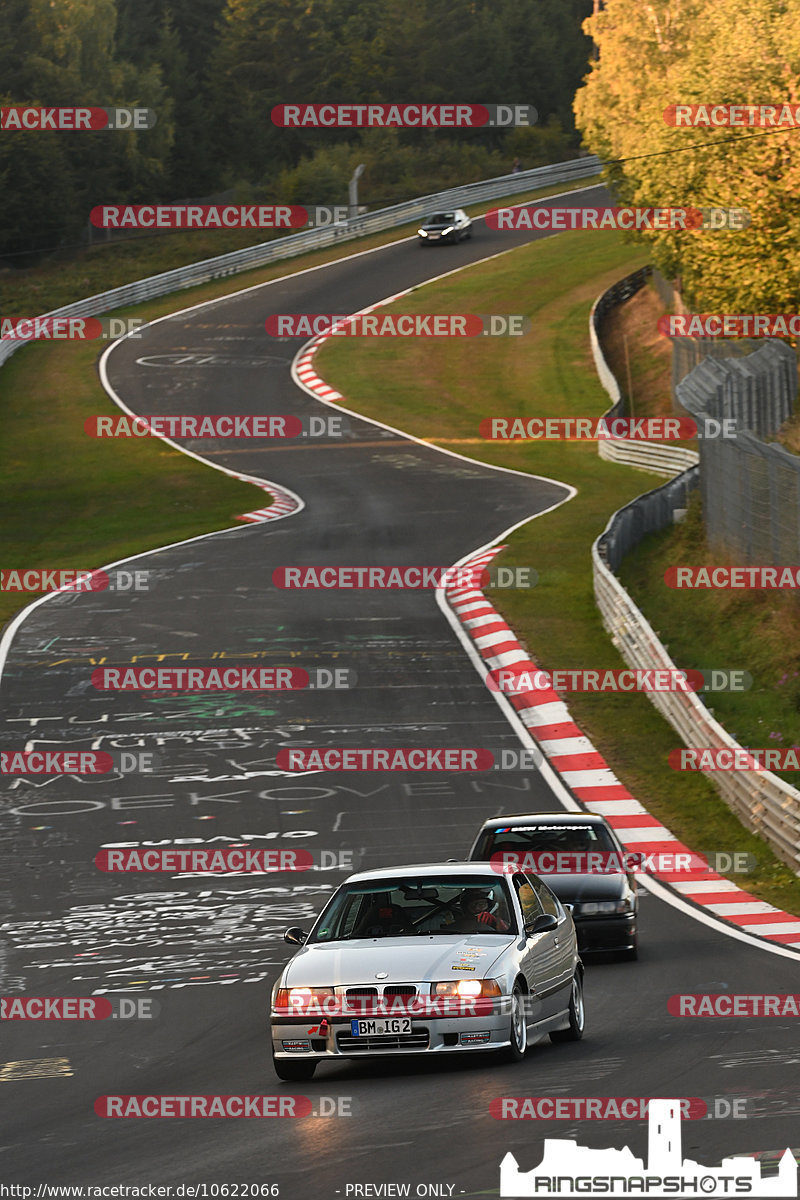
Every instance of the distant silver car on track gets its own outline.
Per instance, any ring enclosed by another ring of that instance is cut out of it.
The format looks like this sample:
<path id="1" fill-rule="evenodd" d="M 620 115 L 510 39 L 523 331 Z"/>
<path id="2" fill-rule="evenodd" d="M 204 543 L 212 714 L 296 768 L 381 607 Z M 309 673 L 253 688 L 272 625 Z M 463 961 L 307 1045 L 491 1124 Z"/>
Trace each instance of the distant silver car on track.
<path id="1" fill-rule="evenodd" d="M 521 1060 L 528 1045 L 549 1035 L 552 1041 L 581 1039 L 584 1028 L 583 972 L 572 918 L 542 880 L 518 871 L 503 875 L 478 862 L 395 867 L 353 874 L 338 888 L 308 934 L 297 928 L 287 930 L 285 941 L 302 947 L 284 969 L 273 988 L 270 1017 L 273 1064 L 282 1080 L 309 1080 L 319 1062 L 370 1057 L 499 1050 L 512 1060 Z"/>
<path id="2" fill-rule="evenodd" d="M 456 243 L 465 238 L 472 238 L 472 221 L 462 209 L 431 214 L 418 229 L 418 240 L 420 245 L 428 245 L 443 242 Z"/>

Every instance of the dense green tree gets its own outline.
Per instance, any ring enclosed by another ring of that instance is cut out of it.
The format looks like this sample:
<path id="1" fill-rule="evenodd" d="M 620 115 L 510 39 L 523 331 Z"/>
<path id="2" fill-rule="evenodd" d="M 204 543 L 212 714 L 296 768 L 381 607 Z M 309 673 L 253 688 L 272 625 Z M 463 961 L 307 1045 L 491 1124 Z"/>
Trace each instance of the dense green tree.
<path id="1" fill-rule="evenodd" d="M 163 197 L 168 198 L 188 198 L 212 192 L 220 185 L 220 167 L 212 136 L 215 115 L 209 100 L 209 71 L 211 57 L 217 42 L 218 28 L 224 0 L 117 0 L 118 14 L 117 56 L 141 68 L 158 67 L 168 86 L 176 135 L 169 157 L 163 165 Z"/>
<path id="2" fill-rule="evenodd" d="M 37 132 L 7 131 L 0 135 L 0 171 L 4 180 L 4 211 L 0 232 L 0 253 L 19 255 L 23 251 L 37 252 L 76 242 L 87 222 L 90 209 L 96 204 L 123 199 L 146 199 L 161 186 L 172 136 L 169 102 L 156 64 L 141 71 L 115 57 L 114 42 L 116 11 L 114 0 L 30 0 L 19 23 L 12 26 L 2 52 L 4 65 L 8 65 L 7 103 L 37 106 L 132 106 L 153 108 L 159 117 L 155 129 L 146 131 Z"/>
<path id="3" fill-rule="evenodd" d="M 320 149 L 345 142 L 357 143 L 365 136 L 354 130 L 327 131 L 274 129 L 269 118 L 273 105 L 286 102 L 451 101 L 534 103 L 543 122 L 557 116 L 568 135 L 574 131 L 571 102 L 592 44 L 580 27 L 592 0 L 411 0 L 304 0 L 227 0 L 213 72 L 219 155 L 235 176 L 265 177 Z M 499 150 L 508 136 L 501 130 L 447 132 L 403 130 L 396 144 L 425 147 L 453 140 Z"/>
<path id="4" fill-rule="evenodd" d="M 5 134 L 0 139 L 0 171 L 7 186 L 16 188 L 13 227 L 7 215 L 0 226 L 0 255 L 76 242 L 94 205 L 104 202 L 164 201 L 203 197 L 234 185 L 268 200 L 282 198 L 280 188 L 309 203 L 344 200 L 352 165 L 367 163 L 361 195 L 374 205 L 507 170 L 518 153 L 528 166 L 570 155 L 578 148 L 570 104 L 592 45 L 580 26 L 593 0 L 3 0 L 9 34 L 0 45 L 0 83 L 12 103 L 134 105 L 155 109 L 159 120 L 154 130 L 139 133 Z M 270 112 L 277 103 L 364 102 L 532 102 L 540 113 L 540 126 L 531 130 L 293 130 L 274 127 Z M 48 178 L 58 187 L 58 210 L 51 214 L 40 196 Z"/>

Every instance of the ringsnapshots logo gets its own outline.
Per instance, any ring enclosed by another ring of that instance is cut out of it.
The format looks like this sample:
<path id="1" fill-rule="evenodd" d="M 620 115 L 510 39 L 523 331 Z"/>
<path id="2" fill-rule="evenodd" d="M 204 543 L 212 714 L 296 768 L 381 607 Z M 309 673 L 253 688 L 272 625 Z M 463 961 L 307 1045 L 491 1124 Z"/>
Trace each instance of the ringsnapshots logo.
<path id="1" fill-rule="evenodd" d="M 272 585 L 282 590 L 433 590 L 463 591 L 491 589 L 530 588 L 536 586 L 540 577 L 533 567 L 510 567 L 493 565 L 489 568 L 470 565 L 444 567 L 440 566 L 399 564 L 375 566 L 330 566 L 310 565 L 289 565 L 278 567 L 271 574 Z"/>
<path id="2" fill-rule="evenodd" d="M 114 592 L 149 592 L 150 574 L 148 570 L 129 571 L 116 569 L 111 571 L 70 568 L 38 568 L 12 568 L 0 570 L 0 592 L 34 594 L 52 592 L 81 593 L 105 591 Z"/>
<path id="3" fill-rule="evenodd" d="M 16 105 L 0 108 L 0 131 L 73 131 L 124 130 L 137 131 L 154 128 L 157 118 L 154 110 L 147 108 L 105 107 L 41 107 Z"/>
<path id="4" fill-rule="evenodd" d="M 785 102 L 766 104 L 716 104 L 712 102 L 703 104 L 673 104 L 666 107 L 662 115 L 666 124 L 679 128 L 797 128 L 800 124 L 800 107 Z"/>
<path id="5" fill-rule="evenodd" d="M 269 336 L 293 338 L 317 336 L 352 337 L 402 337 L 469 338 L 484 336 L 522 336 L 530 330 L 532 321 L 523 314 L 432 314 L 358 313 L 349 315 L 323 314 L 273 314 L 266 318 L 265 327 Z"/>
<path id="6" fill-rule="evenodd" d="M 751 219 L 748 211 L 742 208 L 646 207 L 567 208 L 542 205 L 491 209 L 485 216 L 486 227 L 498 231 L 530 230 L 535 231 L 616 230 L 641 232 L 692 231 L 741 231 L 748 227 Z"/>
<path id="7" fill-rule="evenodd" d="M 596 1195 L 615 1198 L 635 1196 L 689 1198 L 715 1196 L 742 1196 L 770 1198 L 797 1197 L 797 1161 L 788 1147 L 780 1160 L 777 1175 L 764 1177 L 761 1163 L 751 1156 L 725 1157 L 719 1167 L 707 1167 L 696 1161 L 682 1156 L 681 1099 L 653 1099 L 649 1101 L 648 1162 L 634 1156 L 630 1149 L 596 1149 L 578 1145 L 573 1139 L 547 1139 L 540 1164 L 528 1172 L 522 1172 L 514 1155 L 507 1152 L 500 1165 L 500 1196 L 509 1200 L 543 1195 L 569 1197 Z"/>
<path id="8" fill-rule="evenodd" d="M 294 104 L 284 103 L 272 107 L 271 122 L 278 127 L 295 129 L 376 128 L 392 128 L 457 129 L 527 127 L 536 124 L 538 117 L 537 110 L 529 104 L 478 104 L 376 103 Z"/>
<path id="9" fill-rule="evenodd" d="M 118 414 L 112 416 L 95 414 L 84 421 L 84 432 L 93 438 L 130 437 L 140 438 L 149 437 L 196 439 L 212 438 L 221 440 L 262 438 L 271 440 L 346 436 L 350 431 L 350 424 L 343 415 L 278 415 L 188 414 L 137 416 Z"/>

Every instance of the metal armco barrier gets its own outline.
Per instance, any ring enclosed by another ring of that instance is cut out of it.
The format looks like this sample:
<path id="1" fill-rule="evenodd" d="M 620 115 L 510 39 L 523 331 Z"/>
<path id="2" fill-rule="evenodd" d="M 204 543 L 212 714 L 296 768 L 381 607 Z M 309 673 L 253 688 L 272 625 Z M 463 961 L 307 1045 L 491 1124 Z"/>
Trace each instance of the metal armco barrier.
<path id="1" fill-rule="evenodd" d="M 598 331 L 600 319 L 609 309 L 631 297 L 644 286 L 653 268 L 645 266 L 614 284 L 597 298 L 591 310 L 589 323 L 591 348 L 596 369 L 601 382 L 613 404 L 602 416 L 606 420 L 625 416 L 625 401 L 618 382 L 608 366 L 601 348 Z M 607 439 L 598 442 L 598 452 L 601 458 L 661 475 L 673 476 L 698 462 L 698 453 L 687 448 L 658 443 L 633 441 L 628 439 Z"/>
<path id="2" fill-rule="evenodd" d="M 41 315 L 47 317 L 94 316 L 213 280 L 222 278 L 344 241 L 406 224 L 432 211 L 465 206 L 520 194 L 531 190 L 599 175 L 603 169 L 596 155 L 581 158 L 461 186 L 353 218 L 338 226 L 329 226 L 305 231 L 192 264 L 140 280 L 82 300 Z M 8 359 L 15 350 L 28 343 L 20 340 L 0 342 L 0 364 Z"/>
<path id="3" fill-rule="evenodd" d="M 685 508 L 689 491 L 698 486 L 700 468 L 696 464 L 673 479 L 613 513 L 603 534 L 592 545 L 592 565 L 595 597 L 606 630 L 629 667 L 678 669 L 656 634 L 613 572 L 628 552 L 648 533 L 665 527 L 673 521 L 675 508 Z M 800 792 L 770 772 L 712 771 L 708 773 L 726 803 L 748 829 L 764 838 L 776 855 L 800 875 Z M 646 695 L 687 745 L 739 749 L 738 744 L 714 718 L 695 692 L 650 692 Z M 592 321 L 593 348 L 599 376 L 609 394 L 621 401 L 620 389 L 601 353 Z"/>
<path id="4" fill-rule="evenodd" d="M 615 513 L 601 537 L 603 561 L 612 571 L 616 571 L 623 560 L 648 534 L 662 530 L 674 522 L 674 513 L 687 507 L 689 493 L 698 487 L 700 467 L 691 465 L 677 476 L 653 490 L 638 497 Z"/>

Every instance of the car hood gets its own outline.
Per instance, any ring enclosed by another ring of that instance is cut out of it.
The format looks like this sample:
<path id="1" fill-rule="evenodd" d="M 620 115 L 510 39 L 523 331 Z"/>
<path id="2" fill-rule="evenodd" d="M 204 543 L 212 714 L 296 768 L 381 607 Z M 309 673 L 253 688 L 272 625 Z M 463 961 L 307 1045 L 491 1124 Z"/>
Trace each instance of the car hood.
<path id="1" fill-rule="evenodd" d="M 326 944 L 314 944 L 302 948 L 285 969 L 282 986 L 294 987 L 374 985 L 484 977 L 506 949 L 518 939 L 516 935 L 492 935 L 477 934 L 464 936 L 436 935 L 424 938 L 414 935 L 377 939 L 362 939 Z M 455 970 L 456 964 L 475 967 L 474 971 Z M 386 979 L 377 980 L 375 976 L 386 971 Z"/>
<path id="2" fill-rule="evenodd" d="M 616 900 L 621 898 L 626 892 L 628 877 L 622 871 L 604 874 L 541 874 L 540 876 L 550 889 L 564 902 L 571 903 L 585 901 Z"/>

